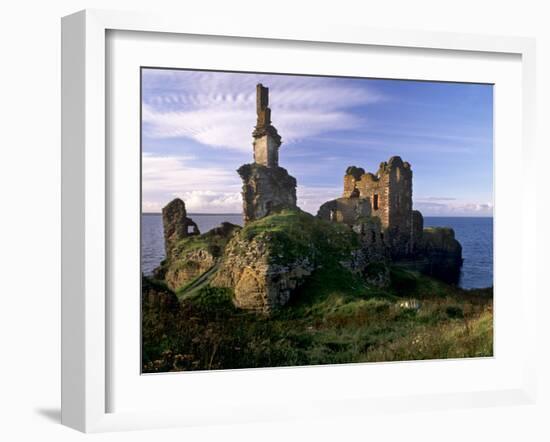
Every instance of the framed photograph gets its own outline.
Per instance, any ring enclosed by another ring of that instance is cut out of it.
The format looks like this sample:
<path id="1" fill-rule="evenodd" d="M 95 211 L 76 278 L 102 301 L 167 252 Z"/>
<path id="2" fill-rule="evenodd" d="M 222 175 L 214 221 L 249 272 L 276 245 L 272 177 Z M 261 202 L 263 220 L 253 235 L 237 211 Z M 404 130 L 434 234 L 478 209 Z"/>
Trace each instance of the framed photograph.
<path id="1" fill-rule="evenodd" d="M 536 249 L 534 195 L 526 185 L 534 156 L 534 41 L 518 38 L 310 26 L 303 28 L 236 23 L 184 22 L 167 17 L 86 10 L 62 19 L 63 49 L 62 422 L 85 432 L 343 415 L 526 403 L 534 401 L 535 277 L 526 257 Z"/>

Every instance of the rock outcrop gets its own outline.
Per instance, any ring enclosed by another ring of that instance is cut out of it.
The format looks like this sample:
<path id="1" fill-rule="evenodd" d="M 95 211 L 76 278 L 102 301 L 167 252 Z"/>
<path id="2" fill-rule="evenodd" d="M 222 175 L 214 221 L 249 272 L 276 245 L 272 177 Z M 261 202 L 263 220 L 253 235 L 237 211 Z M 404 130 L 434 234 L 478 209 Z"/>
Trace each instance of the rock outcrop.
<path id="1" fill-rule="evenodd" d="M 213 268 L 217 259 L 206 247 L 193 250 L 186 251 L 177 255 L 177 259 L 169 265 L 165 274 L 165 280 L 169 288 L 175 291 L 179 290 L 195 279 Z"/>
<path id="2" fill-rule="evenodd" d="M 170 256 L 173 248 L 179 241 L 187 237 L 200 234 L 198 227 L 192 219 L 187 217 L 185 203 L 177 197 L 162 209 L 162 214 L 164 234 L 166 257 Z"/>
<path id="3" fill-rule="evenodd" d="M 143 312 L 168 312 L 175 313 L 179 308 L 179 302 L 177 296 L 172 292 L 164 287 L 160 284 L 156 283 L 145 277 L 142 277 L 142 288 L 141 293 L 142 299 L 141 306 Z"/>
<path id="4" fill-rule="evenodd" d="M 423 271 L 425 273 L 451 283 L 458 283 L 463 260 L 462 255 L 462 246 L 455 238 L 455 234 L 453 228 L 435 227 L 424 229 L 421 243 L 419 245 L 418 255 L 427 259 L 427 264 Z"/>
<path id="5" fill-rule="evenodd" d="M 302 257 L 283 263 L 284 255 L 274 255 L 270 241 L 269 235 L 260 235 L 250 240 L 237 236 L 228 245 L 222 266 L 211 283 L 215 286 L 234 288 L 234 302 L 237 307 L 244 309 L 268 314 L 287 303 L 290 299 L 292 292 L 304 282 L 305 278 L 311 274 L 315 267 L 309 252 Z"/>
<path id="6" fill-rule="evenodd" d="M 157 275 L 161 275 L 170 289 L 176 291 L 180 290 L 196 279 L 209 272 L 213 272 L 224 253 L 225 247 L 227 243 L 234 233 L 242 227 L 229 223 L 223 223 L 218 227 L 214 228 L 202 235 L 195 235 L 184 239 L 172 246 L 170 255 L 156 272 Z"/>
<path id="7" fill-rule="evenodd" d="M 220 287 L 228 287 L 234 289 L 234 304 L 240 308 L 269 314 L 288 303 L 294 291 L 303 284 L 311 273 L 330 261 L 337 266 L 344 266 L 353 271 L 357 270 L 352 251 L 360 247 L 359 241 L 353 231 L 343 226 L 327 223 L 299 210 L 286 210 L 250 224 L 233 237 L 226 248 L 224 258 L 211 284 Z"/>

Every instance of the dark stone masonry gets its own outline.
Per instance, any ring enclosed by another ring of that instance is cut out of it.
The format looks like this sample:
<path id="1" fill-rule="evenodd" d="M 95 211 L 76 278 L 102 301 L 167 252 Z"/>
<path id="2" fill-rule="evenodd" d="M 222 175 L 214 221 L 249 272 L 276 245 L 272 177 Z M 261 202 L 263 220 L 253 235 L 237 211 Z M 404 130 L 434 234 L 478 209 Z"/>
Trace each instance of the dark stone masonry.
<path id="1" fill-rule="evenodd" d="M 198 235 L 200 234 L 198 227 L 192 219 L 187 217 L 187 214 L 185 204 L 181 199 L 178 198 L 173 200 L 166 206 L 162 210 L 162 214 L 164 234 L 166 256 L 170 255 L 173 247 L 178 241 L 189 236 Z"/>
<path id="2" fill-rule="evenodd" d="M 276 129 L 271 123 L 271 111 L 269 107 L 269 89 L 258 83 L 257 88 L 257 123 L 253 132 L 253 141 L 254 163 L 241 166 L 238 171 L 243 181 L 243 186 L 242 190 L 244 219 L 245 223 L 259 219 L 286 208 L 291 209 L 297 209 L 296 186 L 296 179 L 288 174 L 287 170 L 279 166 L 279 149 L 282 141 Z"/>

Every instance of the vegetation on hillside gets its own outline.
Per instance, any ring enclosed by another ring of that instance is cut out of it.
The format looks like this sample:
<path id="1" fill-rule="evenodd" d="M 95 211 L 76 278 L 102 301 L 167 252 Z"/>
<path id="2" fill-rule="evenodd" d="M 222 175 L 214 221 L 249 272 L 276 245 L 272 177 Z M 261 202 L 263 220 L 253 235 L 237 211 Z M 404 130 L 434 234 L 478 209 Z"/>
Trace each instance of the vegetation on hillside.
<path id="1" fill-rule="evenodd" d="M 385 361 L 493 356 L 492 289 L 466 291 L 410 271 L 395 267 L 391 271 L 391 286 L 385 290 L 366 286 L 362 280 L 340 268 L 323 268 L 316 271 L 304 286 L 300 288 L 288 305 L 269 317 L 244 312 L 233 307 L 231 290 L 205 286 L 192 296 L 180 300 L 180 308 L 171 310 L 143 309 L 143 371 L 148 372 L 265 367 Z M 158 291 L 169 291 L 159 284 Z"/>
<path id="2" fill-rule="evenodd" d="M 166 261 L 163 266 L 185 264 L 176 262 L 194 250 L 203 249 L 215 257 L 222 257 L 224 248 L 234 235 L 245 245 L 260 236 L 269 249 L 270 259 L 291 262 L 297 258 L 306 256 L 314 260 L 317 269 L 294 293 L 289 303 L 268 316 L 242 311 L 234 306 L 232 289 L 211 287 L 212 276 L 217 270 L 217 264 L 173 293 L 166 285 L 160 271 L 160 282 L 145 277 L 142 286 L 142 304 L 143 372 L 152 372 L 265 367 L 493 356 L 493 339 L 492 288 L 480 290 L 464 290 L 394 264 L 388 268 L 386 262 L 371 262 L 361 276 L 343 268 L 342 263 L 359 244 L 358 236 L 345 225 L 327 222 L 299 210 L 285 210 L 248 224 L 242 229 L 228 224 L 203 235 L 186 238 L 176 245 L 172 263 Z M 367 284 L 371 277 L 381 273 L 389 275 L 389 283 L 382 287 Z"/>
<path id="3" fill-rule="evenodd" d="M 299 209 L 295 210 L 285 209 L 280 212 L 245 225 L 240 234 L 242 238 L 249 241 L 256 237 L 261 236 L 266 239 L 273 259 L 279 258 L 287 262 L 291 262 L 299 258 L 313 254 L 316 261 L 324 260 L 330 258 L 335 260 L 348 258 L 350 251 L 358 246 L 357 236 L 346 226 L 342 224 L 329 223 Z"/>

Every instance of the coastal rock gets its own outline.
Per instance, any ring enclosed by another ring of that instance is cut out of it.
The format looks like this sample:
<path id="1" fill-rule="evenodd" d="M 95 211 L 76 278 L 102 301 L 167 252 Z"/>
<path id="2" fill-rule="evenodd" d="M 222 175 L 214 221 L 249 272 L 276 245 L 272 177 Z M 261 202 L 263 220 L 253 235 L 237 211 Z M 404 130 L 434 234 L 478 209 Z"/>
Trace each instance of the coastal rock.
<path id="1" fill-rule="evenodd" d="M 422 240 L 419 246 L 419 254 L 427 259 L 428 262 L 424 270 L 425 273 L 451 283 L 458 283 L 463 260 L 462 255 L 462 246 L 455 238 L 455 234 L 453 228 L 437 227 L 424 228 Z"/>

